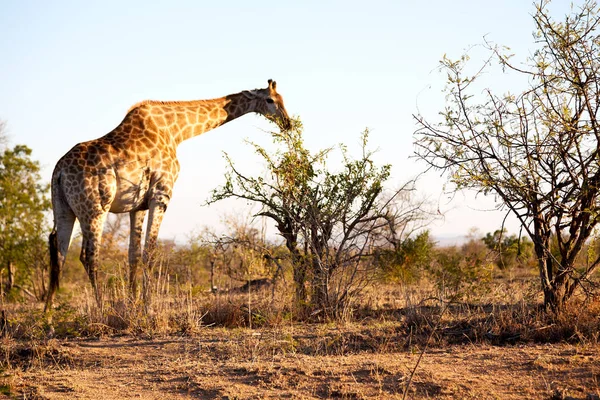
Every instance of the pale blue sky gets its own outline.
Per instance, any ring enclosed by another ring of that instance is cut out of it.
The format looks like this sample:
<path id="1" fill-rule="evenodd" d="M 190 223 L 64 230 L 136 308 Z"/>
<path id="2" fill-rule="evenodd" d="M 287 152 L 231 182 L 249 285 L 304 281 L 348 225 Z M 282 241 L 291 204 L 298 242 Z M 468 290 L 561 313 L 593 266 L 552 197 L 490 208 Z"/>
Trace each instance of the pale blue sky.
<path id="1" fill-rule="evenodd" d="M 434 71 L 443 54 L 458 58 L 468 46 L 481 43 L 483 38 L 509 46 L 523 59 L 533 47 L 532 3 L 525 0 L 335 1 L 227 1 L 4 1 L 0 5 L 0 119 L 7 121 L 11 142 L 27 144 L 44 167 L 43 176 L 48 180 L 55 162 L 76 143 L 104 135 L 119 124 L 129 106 L 143 99 L 174 100 L 214 98 L 246 89 L 265 87 L 268 78 L 276 79 L 288 111 L 304 120 L 306 145 L 313 150 L 343 142 L 356 149 L 360 133 L 366 126 L 372 130 L 371 147 L 380 149 L 376 161 L 393 165 L 392 187 L 424 170 L 424 165 L 410 158 L 415 125 L 411 115 L 418 110 L 434 118 L 443 105 L 443 76 Z M 212 189 L 222 183 L 225 166 L 221 153 L 226 150 L 243 170 L 259 174 L 262 169 L 251 148 L 243 143 L 245 138 L 267 145 L 270 137 L 262 131 L 270 125 L 258 116 L 246 116 L 183 144 L 179 150 L 181 173 L 161 231 L 161 237 L 184 240 L 187 233 L 204 225 L 216 225 L 223 214 L 246 206 L 237 202 L 201 208 Z M 449 204 L 441 193 L 441 181 L 434 172 L 423 178 L 419 191 L 429 194 L 447 214 L 445 220 L 431 227 L 435 235 L 462 234 L 475 225 L 485 232 L 498 228 L 502 215 L 474 210 L 490 208 L 493 200 L 473 199 L 459 195 Z M 568 2 L 563 0 L 551 6 L 559 17 L 567 11 Z M 503 78 L 493 76 L 492 81 L 501 82 Z"/>

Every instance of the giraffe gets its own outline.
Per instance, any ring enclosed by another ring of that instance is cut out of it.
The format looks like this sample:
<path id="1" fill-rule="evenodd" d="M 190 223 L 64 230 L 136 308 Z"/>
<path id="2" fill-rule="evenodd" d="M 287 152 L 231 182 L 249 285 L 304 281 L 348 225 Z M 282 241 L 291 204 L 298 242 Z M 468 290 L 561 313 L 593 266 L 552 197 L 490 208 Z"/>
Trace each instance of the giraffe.
<path id="1" fill-rule="evenodd" d="M 258 113 L 275 122 L 284 130 L 291 128 L 291 121 L 285 109 L 282 97 L 276 92 L 276 81 L 268 80 L 268 87 L 264 89 L 247 90 L 211 100 L 179 101 L 143 101 L 132 106 L 121 123 L 109 133 L 97 139 L 77 144 L 58 161 L 52 175 L 51 186 L 54 226 L 49 238 L 51 264 L 49 290 L 46 298 L 45 311 L 51 310 L 54 294 L 59 285 L 60 274 L 70 242 L 75 219 L 79 220 L 82 236 L 80 259 L 89 277 L 97 302 L 102 303 L 98 288 L 97 270 L 103 226 L 109 212 L 116 213 L 130 213 L 130 238 L 128 255 L 130 289 L 134 294 L 136 290 L 136 275 L 140 262 L 148 263 L 156 245 L 159 229 L 172 194 L 172 190 L 180 169 L 176 153 L 178 145 L 184 141 L 208 131 L 250 112 Z M 143 223 L 147 213 L 148 218 L 143 255 L 141 243 Z"/>

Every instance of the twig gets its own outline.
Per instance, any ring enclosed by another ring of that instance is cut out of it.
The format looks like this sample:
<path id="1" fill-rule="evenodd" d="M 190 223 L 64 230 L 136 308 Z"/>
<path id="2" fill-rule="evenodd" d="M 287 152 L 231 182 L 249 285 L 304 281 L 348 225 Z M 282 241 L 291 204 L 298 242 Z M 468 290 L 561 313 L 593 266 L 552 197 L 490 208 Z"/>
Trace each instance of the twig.
<path id="1" fill-rule="evenodd" d="M 442 318 L 448 307 L 450 303 L 446 303 L 440 314 L 437 322 L 432 331 L 428 337 L 426 342 L 421 352 L 420 353 L 416 363 L 409 376 L 409 378 L 403 393 L 402 400 L 405 400 L 407 395 L 414 375 L 427 349 L 431 339 L 438 329 L 441 322 Z"/>

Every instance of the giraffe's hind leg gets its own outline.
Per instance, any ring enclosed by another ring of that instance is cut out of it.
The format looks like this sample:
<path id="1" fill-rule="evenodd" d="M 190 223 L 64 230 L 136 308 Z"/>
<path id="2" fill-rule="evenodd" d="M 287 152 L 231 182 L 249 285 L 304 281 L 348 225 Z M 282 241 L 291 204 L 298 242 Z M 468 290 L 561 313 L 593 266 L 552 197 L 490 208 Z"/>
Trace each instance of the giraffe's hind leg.
<path id="1" fill-rule="evenodd" d="M 102 236 L 103 227 L 108 214 L 108 211 L 103 211 L 80 221 L 82 233 L 82 245 L 80 259 L 85 268 L 91 283 L 98 306 L 102 308 L 102 296 L 100 287 L 98 285 L 98 275 L 99 253 Z"/>
<path id="2" fill-rule="evenodd" d="M 52 304 L 55 291 L 59 288 L 59 282 L 61 271 L 66 259 L 66 255 L 69 247 L 74 224 L 76 218 L 73 212 L 66 203 L 55 201 L 54 206 L 55 225 L 49 237 L 49 244 L 51 264 L 50 273 L 50 282 L 46 298 L 45 311 L 49 311 L 52 307 Z"/>

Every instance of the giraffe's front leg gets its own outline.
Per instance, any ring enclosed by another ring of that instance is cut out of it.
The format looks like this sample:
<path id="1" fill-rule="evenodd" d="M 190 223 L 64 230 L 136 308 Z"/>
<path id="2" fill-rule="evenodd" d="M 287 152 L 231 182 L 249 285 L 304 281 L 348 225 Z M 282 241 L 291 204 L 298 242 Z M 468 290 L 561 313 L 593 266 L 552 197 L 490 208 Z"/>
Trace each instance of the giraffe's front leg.
<path id="1" fill-rule="evenodd" d="M 144 263 L 150 264 L 156 260 L 156 251 L 159 231 L 170 197 L 165 195 L 156 200 L 152 200 L 150 201 L 148 222 L 144 248 Z"/>
<path id="2" fill-rule="evenodd" d="M 143 255 L 145 267 L 143 277 L 143 295 L 146 308 L 149 310 L 151 303 L 151 280 L 153 276 L 157 257 L 157 245 L 159 229 L 169 202 L 171 193 L 165 190 L 155 190 L 149 202 L 149 215 Z"/>
<path id="3" fill-rule="evenodd" d="M 146 215 L 146 210 L 130 211 L 130 232 L 129 255 L 128 253 L 130 271 L 129 280 L 130 291 L 133 298 L 135 298 L 137 294 L 137 270 L 141 260 L 142 252 L 141 241 L 143 225 L 143 222 Z"/>

